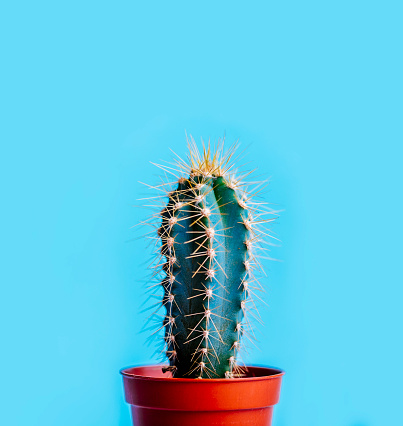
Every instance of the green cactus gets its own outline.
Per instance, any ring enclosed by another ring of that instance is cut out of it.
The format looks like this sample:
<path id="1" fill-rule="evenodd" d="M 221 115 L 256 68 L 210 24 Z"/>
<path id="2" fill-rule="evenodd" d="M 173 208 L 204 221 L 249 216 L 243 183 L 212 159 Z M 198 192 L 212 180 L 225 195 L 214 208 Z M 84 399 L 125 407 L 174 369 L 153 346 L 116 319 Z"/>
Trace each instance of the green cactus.
<path id="1" fill-rule="evenodd" d="M 261 246 L 263 234 L 258 229 L 259 224 L 273 220 L 261 218 L 263 214 L 275 214 L 269 210 L 261 211 L 261 203 L 252 203 L 250 194 L 242 183 L 242 179 L 235 179 L 231 162 L 236 146 L 232 147 L 227 153 L 223 153 L 222 145 L 214 152 L 203 144 L 203 154 L 200 155 L 192 139 L 188 164 L 179 159 L 177 163 L 181 173 L 173 190 L 168 193 L 168 202 L 159 213 L 161 223 L 158 229 L 161 257 L 157 263 L 162 266 L 163 277 L 161 285 L 164 293 L 162 303 L 166 310 L 162 326 L 165 330 L 165 352 L 170 364 L 168 368 L 175 377 L 196 378 L 232 378 L 242 376 L 243 370 L 238 361 L 242 335 L 250 324 L 246 314 L 255 307 L 251 295 L 260 289 L 255 273 L 260 266 L 256 256 L 256 249 Z"/>

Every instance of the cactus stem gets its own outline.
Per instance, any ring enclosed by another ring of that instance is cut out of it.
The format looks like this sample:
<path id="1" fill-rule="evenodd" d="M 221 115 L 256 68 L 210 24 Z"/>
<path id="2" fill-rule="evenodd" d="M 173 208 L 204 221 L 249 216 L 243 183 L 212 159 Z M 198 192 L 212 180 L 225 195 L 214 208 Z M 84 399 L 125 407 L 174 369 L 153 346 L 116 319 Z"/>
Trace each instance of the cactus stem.
<path id="1" fill-rule="evenodd" d="M 250 324 L 259 315 L 254 300 L 255 292 L 263 290 L 254 275 L 261 270 L 260 256 L 266 249 L 263 244 L 276 245 L 263 241 L 264 235 L 273 238 L 269 225 L 272 219 L 266 215 L 274 214 L 265 203 L 256 202 L 252 197 L 262 190 L 262 184 L 247 183 L 243 181 L 251 172 L 234 177 L 233 162 L 235 145 L 225 153 L 221 144 L 214 150 L 205 144 L 202 151 L 197 151 L 193 138 L 189 144 L 191 150 L 187 165 L 178 155 L 173 163 L 154 164 L 166 173 L 156 186 L 145 185 L 158 191 L 159 196 L 148 198 L 150 206 L 160 211 L 142 224 L 154 228 L 146 237 L 157 255 L 149 268 L 155 268 L 152 276 L 158 277 L 164 293 L 158 307 L 164 306 L 166 311 L 160 329 L 165 327 L 165 336 L 162 354 L 169 359 L 170 370 L 180 377 L 210 378 L 214 376 L 231 378 L 240 376 L 242 368 L 239 364 L 239 350 L 244 348 L 241 338 L 255 340 L 254 332 Z M 156 218 L 160 223 L 160 227 L 154 226 Z M 159 315 L 155 311 L 153 320 Z M 154 236 L 155 228 L 159 234 Z M 161 202 L 168 197 L 168 202 Z"/>

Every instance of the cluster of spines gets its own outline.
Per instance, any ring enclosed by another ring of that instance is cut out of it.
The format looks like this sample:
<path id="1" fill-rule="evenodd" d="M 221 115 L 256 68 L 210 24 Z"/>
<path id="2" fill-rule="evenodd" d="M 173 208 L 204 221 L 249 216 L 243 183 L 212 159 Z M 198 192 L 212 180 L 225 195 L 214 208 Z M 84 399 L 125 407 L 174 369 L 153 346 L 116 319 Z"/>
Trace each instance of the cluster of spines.
<path id="1" fill-rule="evenodd" d="M 243 371 L 239 363 L 239 356 L 242 335 L 254 339 L 253 330 L 250 325 L 250 318 L 260 320 L 253 296 L 262 289 L 255 273 L 261 266 L 255 250 L 259 249 L 266 250 L 262 245 L 265 236 L 273 237 L 269 230 L 262 229 L 262 225 L 273 220 L 277 213 L 264 207 L 262 203 L 254 203 L 251 198 L 253 194 L 243 185 L 240 179 L 234 179 L 229 160 L 233 154 L 233 149 L 225 155 L 216 153 L 213 159 L 209 149 L 201 156 L 192 145 L 190 165 L 181 160 L 173 167 L 158 165 L 168 174 L 178 171 L 180 175 L 172 182 L 165 182 L 157 188 L 167 192 L 162 196 L 168 196 L 168 203 L 157 214 L 162 223 L 158 229 L 158 238 L 150 237 L 155 239 L 160 256 L 156 266 L 157 270 L 164 274 L 161 281 L 164 293 L 161 305 L 167 309 L 162 326 L 165 330 L 165 343 L 164 352 L 169 360 L 171 372 L 180 376 L 211 378 L 223 375 L 228 378 L 238 377 Z M 214 226 L 212 219 L 216 214 L 223 218 L 224 200 L 216 196 L 216 206 L 210 206 L 206 201 L 210 193 L 215 191 L 218 179 L 224 188 L 233 192 L 233 204 L 236 203 L 241 213 L 237 222 L 245 230 L 243 242 L 245 253 L 242 263 L 244 271 L 237 280 L 237 296 L 230 302 L 227 298 L 228 289 L 223 286 L 218 276 L 227 277 L 228 267 L 219 263 L 228 255 L 226 245 L 219 241 L 231 238 L 231 229 L 235 225 L 225 228 L 219 219 Z M 178 258 L 191 260 L 196 267 L 186 274 L 197 284 L 186 287 L 176 278 L 183 266 Z M 220 306 L 216 304 L 212 307 L 212 302 L 219 297 L 222 301 L 221 305 L 231 303 L 240 303 L 235 317 L 229 318 L 222 312 L 218 313 Z M 187 359 L 181 359 L 181 348 L 196 341 L 197 345 Z M 216 352 L 222 345 L 226 345 L 228 357 L 221 361 L 221 371 L 217 372 L 217 362 L 222 354 Z M 202 311 L 193 312 L 189 309 L 193 299 L 202 299 Z M 227 329 L 219 329 L 215 323 L 226 324 Z M 223 342 L 223 334 L 230 335 L 230 341 Z M 188 244 L 194 245 L 192 251 L 183 248 Z M 269 219 L 263 218 L 267 214 L 271 215 Z M 172 191 L 173 184 L 178 186 Z M 201 258 L 202 262 L 194 261 Z M 203 276 L 202 280 L 195 277 Z"/>

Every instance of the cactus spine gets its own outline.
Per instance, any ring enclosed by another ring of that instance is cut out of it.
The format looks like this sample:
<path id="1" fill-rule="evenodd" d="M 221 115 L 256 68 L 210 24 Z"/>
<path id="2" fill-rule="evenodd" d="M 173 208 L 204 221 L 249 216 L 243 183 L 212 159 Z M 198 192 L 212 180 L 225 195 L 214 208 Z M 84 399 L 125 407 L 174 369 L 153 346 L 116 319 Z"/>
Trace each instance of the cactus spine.
<path id="1" fill-rule="evenodd" d="M 251 200 L 251 195 L 243 185 L 240 179 L 235 180 L 231 163 L 236 146 L 224 154 L 222 145 L 214 152 L 203 144 L 203 154 L 199 153 L 192 138 L 188 164 L 180 160 L 176 163 L 181 172 L 173 190 L 168 193 L 168 202 L 159 213 L 161 220 L 158 230 L 160 258 L 157 263 L 162 266 L 163 275 L 161 284 L 164 292 L 162 303 L 166 310 L 162 326 L 165 331 L 165 353 L 169 361 L 169 368 L 175 377 L 196 378 L 231 378 L 241 376 L 243 371 L 238 361 L 242 335 L 249 326 L 248 312 L 253 310 L 255 306 L 251 296 L 260 287 L 255 275 L 259 263 L 256 257 L 256 249 L 261 246 L 263 234 L 258 229 L 259 224 L 273 219 L 261 219 L 262 214 L 274 213 L 265 209 L 263 213 Z"/>

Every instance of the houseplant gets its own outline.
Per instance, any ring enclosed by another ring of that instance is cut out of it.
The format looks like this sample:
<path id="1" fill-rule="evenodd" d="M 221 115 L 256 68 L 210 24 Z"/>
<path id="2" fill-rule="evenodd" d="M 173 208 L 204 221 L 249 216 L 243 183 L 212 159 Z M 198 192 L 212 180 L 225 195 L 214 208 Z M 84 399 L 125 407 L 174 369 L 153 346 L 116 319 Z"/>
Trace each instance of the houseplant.
<path id="1" fill-rule="evenodd" d="M 256 317 L 254 300 L 261 289 L 256 272 L 261 268 L 257 254 L 268 232 L 261 227 L 275 219 L 276 213 L 266 207 L 264 203 L 254 201 L 252 192 L 243 182 L 247 175 L 237 177 L 234 164 L 236 144 L 225 152 L 222 143 L 213 149 L 209 142 L 200 153 L 192 138 L 188 143 L 190 150 L 187 161 L 177 158 L 175 165 L 160 166 L 167 173 L 175 176 L 173 186 L 170 182 L 156 188 L 163 191 L 164 205 L 149 222 L 157 227 L 154 237 L 158 244 L 157 273 L 161 273 L 160 287 L 162 291 L 160 306 L 165 310 L 159 329 L 164 331 L 164 351 L 168 364 L 160 366 L 132 367 L 122 370 L 126 399 L 132 408 L 133 424 L 138 425 L 242 425 L 270 425 L 273 407 L 278 401 L 283 372 L 277 369 L 245 366 L 239 361 L 243 338 L 254 338 L 250 320 Z"/>

